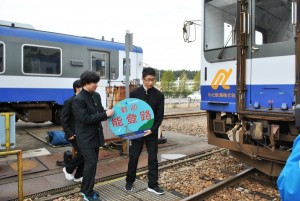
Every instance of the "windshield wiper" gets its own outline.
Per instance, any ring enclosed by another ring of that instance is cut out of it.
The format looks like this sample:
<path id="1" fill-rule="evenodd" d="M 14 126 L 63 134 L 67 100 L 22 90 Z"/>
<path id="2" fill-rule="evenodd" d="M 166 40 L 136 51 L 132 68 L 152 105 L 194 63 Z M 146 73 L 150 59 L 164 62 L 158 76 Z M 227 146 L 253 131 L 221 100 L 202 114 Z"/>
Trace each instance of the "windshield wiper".
<path id="1" fill-rule="evenodd" d="M 219 59 L 223 59 L 223 57 L 224 51 L 228 44 L 233 35 L 233 31 L 234 31 L 233 29 L 230 33 L 230 34 L 227 39 L 225 44 L 220 51 L 217 57 Z"/>

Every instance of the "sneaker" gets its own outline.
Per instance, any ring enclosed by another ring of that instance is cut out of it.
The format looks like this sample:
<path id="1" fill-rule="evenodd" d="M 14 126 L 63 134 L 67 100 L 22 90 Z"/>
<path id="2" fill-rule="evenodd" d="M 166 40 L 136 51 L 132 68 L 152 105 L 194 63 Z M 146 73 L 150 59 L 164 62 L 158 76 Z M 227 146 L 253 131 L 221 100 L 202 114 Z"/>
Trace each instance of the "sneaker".
<path id="1" fill-rule="evenodd" d="M 82 182 L 83 178 L 84 177 L 76 178 L 74 176 L 74 181 L 77 182 Z"/>
<path id="2" fill-rule="evenodd" d="M 128 182 L 126 182 L 125 189 L 127 191 L 133 191 L 133 184 Z"/>
<path id="3" fill-rule="evenodd" d="M 95 192 L 94 193 L 93 198 L 99 198 L 100 197 L 99 193 Z"/>
<path id="4" fill-rule="evenodd" d="M 99 199 L 100 198 L 95 195 L 98 193 L 94 193 L 93 197 L 86 196 L 84 193 L 81 193 L 82 197 L 83 195 L 83 200 L 86 201 L 102 201 Z"/>
<path id="5" fill-rule="evenodd" d="M 63 171 L 67 180 L 73 180 L 74 178 L 75 177 L 71 174 L 70 174 L 67 172 L 65 167 L 64 166 Z"/>
<path id="6" fill-rule="evenodd" d="M 153 188 L 149 188 L 149 186 L 147 190 L 150 192 L 152 192 L 156 194 L 160 195 L 164 194 L 164 190 L 163 190 L 157 186 Z"/>

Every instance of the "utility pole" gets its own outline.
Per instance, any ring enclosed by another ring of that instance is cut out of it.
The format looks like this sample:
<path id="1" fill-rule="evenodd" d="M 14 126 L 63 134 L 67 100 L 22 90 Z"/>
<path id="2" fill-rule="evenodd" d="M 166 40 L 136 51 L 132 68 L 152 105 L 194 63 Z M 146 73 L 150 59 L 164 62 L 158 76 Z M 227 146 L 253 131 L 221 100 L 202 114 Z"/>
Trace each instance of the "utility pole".
<path id="1" fill-rule="evenodd" d="M 133 34 L 128 30 L 126 30 L 125 40 L 125 44 L 126 62 L 125 70 L 126 72 L 126 79 L 125 84 L 126 82 L 125 90 L 126 98 L 129 98 L 129 74 L 130 66 L 130 62 L 129 55 L 131 50 L 132 52 L 133 44 Z M 128 138 L 126 149 L 127 155 L 129 158 L 129 150 L 130 142 Z"/>
<path id="2" fill-rule="evenodd" d="M 129 55 L 131 50 L 132 52 L 133 44 L 133 34 L 128 30 L 126 31 L 125 40 L 125 45 L 126 61 L 126 69 L 125 67 L 126 74 L 126 78 L 125 82 L 126 84 L 125 88 L 126 98 L 129 98 L 129 74 L 130 66 L 130 62 Z"/>

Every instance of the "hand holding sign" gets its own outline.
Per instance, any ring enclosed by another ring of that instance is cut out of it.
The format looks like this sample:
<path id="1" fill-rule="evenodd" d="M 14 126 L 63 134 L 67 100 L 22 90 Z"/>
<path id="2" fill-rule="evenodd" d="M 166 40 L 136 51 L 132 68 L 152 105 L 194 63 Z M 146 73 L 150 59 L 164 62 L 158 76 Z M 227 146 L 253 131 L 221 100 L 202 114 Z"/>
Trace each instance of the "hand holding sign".
<path id="1" fill-rule="evenodd" d="M 114 110 L 110 109 L 106 111 L 106 113 L 107 117 L 110 117 L 114 115 Z"/>
<path id="2" fill-rule="evenodd" d="M 125 99 L 116 104 L 113 108 L 114 112 L 113 116 L 109 118 L 109 126 L 113 133 L 118 136 L 122 138 L 129 139 L 133 139 L 141 137 L 151 134 L 151 130 L 148 130 L 153 126 L 154 120 L 154 114 L 152 109 L 147 103 L 142 100 L 133 98 L 128 98 L 130 99 Z"/>
<path id="3" fill-rule="evenodd" d="M 153 133 L 152 132 L 151 130 L 145 130 L 144 132 L 144 136 L 147 136 Z"/>

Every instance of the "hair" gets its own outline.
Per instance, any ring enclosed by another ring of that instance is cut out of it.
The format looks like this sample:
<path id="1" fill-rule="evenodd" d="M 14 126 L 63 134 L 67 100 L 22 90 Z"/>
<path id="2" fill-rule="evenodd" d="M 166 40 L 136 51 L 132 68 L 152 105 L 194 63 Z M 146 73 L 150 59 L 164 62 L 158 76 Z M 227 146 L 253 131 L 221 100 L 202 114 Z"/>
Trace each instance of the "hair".
<path id="1" fill-rule="evenodd" d="M 150 67 L 147 67 L 143 69 L 142 73 L 142 77 L 144 78 L 148 75 L 153 75 L 155 77 L 156 74 L 154 69 Z"/>
<path id="2" fill-rule="evenodd" d="M 80 77 L 82 87 L 83 86 L 84 86 L 91 83 L 98 83 L 100 79 L 99 73 L 98 75 L 96 72 L 87 70 L 83 72 Z"/>
<path id="3" fill-rule="evenodd" d="M 79 79 L 73 82 L 73 88 L 75 94 L 76 92 L 76 88 L 81 88 L 81 80 Z"/>

